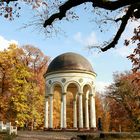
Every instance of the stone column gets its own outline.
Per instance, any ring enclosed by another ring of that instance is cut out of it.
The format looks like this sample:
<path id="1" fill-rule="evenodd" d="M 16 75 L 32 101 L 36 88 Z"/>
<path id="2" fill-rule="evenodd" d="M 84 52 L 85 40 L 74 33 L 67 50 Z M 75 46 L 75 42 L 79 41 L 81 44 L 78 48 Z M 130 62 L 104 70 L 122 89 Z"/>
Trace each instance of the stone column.
<path id="1" fill-rule="evenodd" d="M 93 96 L 93 109 L 94 107 L 93 112 L 93 119 L 94 117 L 93 122 L 93 127 L 96 128 L 96 114 L 95 101 L 95 96 Z"/>
<path id="2" fill-rule="evenodd" d="M 61 95 L 61 113 L 60 120 L 61 118 L 60 123 L 60 127 L 63 128 L 63 100 L 62 96 L 64 95 Z"/>
<path id="3" fill-rule="evenodd" d="M 85 128 L 89 129 L 89 116 L 88 103 L 88 97 L 86 97 L 85 100 Z"/>
<path id="4" fill-rule="evenodd" d="M 77 107 L 76 98 L 74 98 L 73 103 L 73 127 L 76 128 L 77 128 Z"/>
<path id="5" fill-rule="evenodd" d="M 45 99 L 45 129 L 49 128 L 48 127 L 48 96 L 46 96 Z"/>
<path id="6" fill-rule="evenodd" d="M 96 128 L 96 118 L 95 105 L 95 97 L 94 99 L 93 94 L 90 94 L 90 127 L 92 128 Z"/>
<path id="7" fill-rule="evenodd" d="M 67 126 L 66 121 L 66 93 L 63 93 L 62 97 L 63 103 L 63 127 L 65 130 Z"/>
<path id="8" fill-rule="evenodd" d="M 53 127 L 53 95 L 51 94 L 49 95 L 50 103 L 50 107 L 49 105 L 50 109 L 49 112 L 50 110 L 49 115 L 49 128 L 52 129 Z"/>
<path id="9" fill-rule="evenodd" d="M 82 93 L 79 93 L 79 128 L 83 128 L 83 110 L 82 97 Z"/>

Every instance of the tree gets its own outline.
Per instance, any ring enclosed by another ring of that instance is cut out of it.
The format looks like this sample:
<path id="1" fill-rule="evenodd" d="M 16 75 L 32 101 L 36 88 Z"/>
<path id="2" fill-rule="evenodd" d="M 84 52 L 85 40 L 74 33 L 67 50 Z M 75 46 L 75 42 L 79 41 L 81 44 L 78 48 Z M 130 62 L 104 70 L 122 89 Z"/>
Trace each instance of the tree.
<path id="1" fill-rule="evenodd" d="M 10 71 L 11 67 L 11 57 L 9 53 L 4 51 L 5 52 L 0 52 L 0 74 L 1 72 L 0 77 L 0 114 L 1 112 L 0 118 L 1 120 L 5 120 L 3 119 L 6 118 L 4 114 L 5 114 L 6 111 L 7 113 L 8 107 L 8 97 L 10 97 L 10 89 L 9 89 L 11 85 L 11 79 L 9 78 L 9 74 L 10 75 L 12 71 Z M 10 59 L 9 60 L 9 61 L 6 60 Z"/>
<path id="2" fill-rule="evenodd" d="M 43 76 L 47 69 L 47 65 L 49 60 L 49 57 L 43 54 L 43 52 L 41 52 L 41 50 L 31 45 L 26 45 L 22 46 L 23 50 L 24 50 L 25 54 L 23 61 L 25 65 L 26 66 L 27 66 L 32 74 L 32 78 L 31 76 L 28 80 L 28 82 L 32 83 L 32 85 L 28 94 L 28 105 L 30 109 L 28 113 L 29 115 L 30 113 L 30 117 L 32 120 L 33 121 L 29 122 L 33 130 L 33 124 L 36 122 L 40 122 L 41 124 L 44 117 L 44 107 L 43 109 L 44 103 L 44 97 L 45 85 L 45 81 Z M 40 106 L 37 105 L 40 104 Z"/>
<path id="3" fill-rule="evenodd" d="M 32 1 L 28 0 L 22 0 L 24 1 L 16 0 L 0 0 L 0 16 L 2 16 L 7 19 L 11 20 L 15 19 L 16 16 L 16 18 L 20 17 L 20 11 L 23 5 L 23 3 L 27 5 L 31 5 L 33 9 L 36 8 L 40 7 L 40 5 L 41 5 L 43 1 L 39 0 Z"/>
<path id="4" fill-rule="evenodd" d="M 131 53 L 128 57 L 128 59 L 130 59 L 133 65 L 133 67 L 132 71 L 135 72 L 140 71 L 140 26 L 138 26 L 138 27 L 134 29 L 134 33 L 133 37 L 129 40 L 125 40 L 125 45 L 127 46 L 131 44 L 137 43 L 137 46 L 134 50 L 132 55 Z M 137 80 L 140 80 L 138 77 Z"/>
<path id="5" fill-rule="evenodd" d="M 119 103 L 115 100 L 108 98 L 107 97 L 108 101 L 108 107 L 110 115 L 110 125 L 109 127 L 110 131 L 122 132 L 122 131 L 126 132 L 128 131 L 132 131 L 135 130 L 131 128 L 133 128 L 133 124 L 127 112 L 122 105 L 122 104 Z"/>
<path id="6" fill-rule="evenodd" d="M 28 123 L 31 127 L 31 129 L 35 126 L 37 127 L 43 123 L 44 117 L 43 113 L 44 107 L 44 92 L 45 82 L 43 76 L 47 68 L 48 58 L 48 57 L 43 54 L 40 50 L 32 46 L 25 47 L 21 48 L 13 44 L 8 49 L 1 52 L 0 53 L 0 78 L 1 76 L 0 83 L 1 90 L 0 97 L 0 119 L 4 121 L 11 121 L 13 124 L 16 120 L 18 122 L 18 126 L 21 127 Z M 28 48 L 32 49 L 30 51 L 26 51 L 29 50 L 26 48 Z"/>
<path id="7" fill-rule="evenodd" d="M 95 102 L 96 100 L 95 104 L 96 102 L 96 117 L 97 127 L 99 127 L 98 124 L 99 126 L 98 122 L 99 123 L 98 121 L 100 117 L 101 120 L 101 127 L 102 131 L 107 132 L 109 132 L 110 124 L 110 113 L 109 106 L 108 102 L 109 103 L 108 99 L 104 98 L 105 97 L 101 94 L 97 93 L 95 97 Z"/>
<path id="8" fill-rule="evenodd" d="M 135 79 L 137 76 L 137 74 L 128 73 L 122 73 L 120 74 L 114 74 L 114 83 L 110 85 L 106 94 L 107 98 L 109 98 L 111 101 L 110 107 L 111 111 L 112 119 L 114 119 L 118 120 L 120 124 L 122 124 L 121 121 L 122 120 L 123 120 L 122 122 L 127 121 L 130 125 L 131 123 L 131 129 L 137 131 L 139 131 L 140 127 L 140 109 L 139 111 L 140 103 L 140 86 L 139 88 L 140 81 L 136 82 Z M 140 75 L 140 73 L 138 73 L 139 77 Z M 124 117 L 125 114 L 125 119 Z M 123 113 L 123 117 L 122 115 Z"/>
<path id="9" fill-rule="evenodd" d="M 21 124 L 23 122 L 25 118 L 24 118 L 26 114 L 25 113 L 25 109 L 26 111 L 28 107 L 26 104 L 27 100 L 26 96 L 27 92 L 28 94 L 29 86 L 26 79 L 30 77 L 31 75 L 26 65 L 26 68 L 20 60 L 20 57 L 25 54 L 24 53 L 23 50 L 22 50 L 15 45 L 13 43 L 8 49 L 2 52 L 0 52 L 1 58 L 0 64 L 2 76 L 1 85 L 2 88 L 1 93 L 1 110 L 3 110 L 3 112 L 1 112 L 4 120 L 6 119 L 8 121 L 19 120 L 19 113 L 21 116 L 21 112 L 23 114 L 22 117 L 23 118 L 21 122 L 20 120 Z"/>
<path id="10" fill-rule="evenodd" d="M 91 3 L 93 8 L 96 10 L 103 9 L 104 9 L 107 14 L 113 12 L 111 11 L 116 11 L 120 10 L 120 14 L 121 13 L 116 19 L 110 17 L 110 14 L 109 17 L 111 18 L 105 20 L 104 23 L 106 23 L 111 19 L 115 21 L 113 22 L 120 22 L 120 26 L 115 34 L 115 37 L 110 42 L 106 43 L 104 47 L 100 46 L 101 51 L 106 51 L 111 48 L 114 48 L 121 36 L 121 35 L 123 32 L 124 31 L 129 19 L 133 20 L 135 19 L 139 19 L 140 17 L 140 4 L 139 0 L 114 0 L 74 0 L 76 1 L 71 0 L 67 0 L 63 1 L 59 0 L 54 0 L 50 2 L 46 2 L 43 0 L 42 1 L 38 0 L 32 1 L 24 0 L 24 2 L 28 4 L 33 5 L 34 8 L 43 7 L 45 7 L 45 9 L 44 13 L 41 14 L 41 18 L 43 15 L 43 19 L 41 19 L 45 22 L 43 24 L 44 28 L 53 28 L 53 24 L 57 19 L 62 20 L 65 16 L 68 20 L 67 15 L 72 14 L 71 18 L 77 18 L 77 16 L 75 16 L 74 12 L 69 12 L 72 8 L 77 7 L 82 4 Z M 0 6 L 5 8 L 2 8 L 1 15 L 6 12 L 7 13 L 3 15 L 7 18 L 10 17 L 12 17 L 13 10 L 17 11 L 18 10 L 14 7 L 18 7 L 18 9 L 20 9 L 17 4 L 21 2 L 17 0 L 2 0 L 1 4 Z M 5 3 L 9 4 L 13 2 L 17 2 L 16 3 L 12 8 L 12 6 L 4 5 Z M 101 14 L 100 12 L 100 16 L 101 18 Z M 123 15 L 121 14 L 124 13 Z"/>
<path id="11" fill-rule="evenodd" d="M 116 11 L 117 9 L 121 9 L 121 13 L 125 7 L 125 14 L 120 16 L 119 18 L 114 19 L 114 23 L 115 22 L 121 21 L 120 26 L 115 36 L 111 42 L 107 43 L 108 44 L 104 47 L 102 48 L 101 46 L 101 51 L 106 51 L 111 48 L 114 48 L 118 41 L 121 36 L 121 35 L 125 29 L 125 28 L 127 24 L 128 20 L 133 18 L 138 19 L 140 18 L 140 4 L 138 0 L 132 0 L 134 1 L 128 0 L 118 0 L 114 1 L 102 0 L 77 0 L 75 1 L 71 0 L 67 0 L 69 1 L 64 1 L 64 3 L 59 5 L 57 6 L 59 11 L 50 15 L 45 21 L 43 25 L 44 27 L 53 26 L 53 24 L 57 19 L 62 20 L 62 18 L 66 17 L 67 16 L 67 12 L 72 8 L 88 2 L 92 3 L 93 8 L 104 9 L 107 11 L 111 12 L 112 11 Z M 107 19 L 105 22 L 107 23 Z M 72 12 L 71 12 L 72 14 L 74 13 Z"/>
<path id="12" fill-rule="evenodd" d="M 25 55 L 23 60 L 25 65 L 29 67 L 31 72 L 33 73 L 32 79 L 35 84 L 36 82 L 36 85 L 39 85 L 40 94 L 41 93 L 45 92 L 44 91 L 44 79 L 43 74 L 46 72 L 47 68 L 47 64 L 49 61 L 49 57 L 45 55 L 44 54 L 41 50 L 31 45 L 26 45 L 22 46 L 23 49 L 26 55 Z"/>

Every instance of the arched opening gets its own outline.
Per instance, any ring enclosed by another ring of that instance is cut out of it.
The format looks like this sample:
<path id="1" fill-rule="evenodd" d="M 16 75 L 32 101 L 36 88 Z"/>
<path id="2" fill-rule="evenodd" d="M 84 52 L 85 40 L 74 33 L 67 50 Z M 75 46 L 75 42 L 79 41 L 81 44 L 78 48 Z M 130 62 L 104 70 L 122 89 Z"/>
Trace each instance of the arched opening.
<path id="1" fill-rule="evenodd" d="M 74 127 L 74 122 L 75 120 L 77 124 L 77 119 L 76 115 L 74 119 L 74 115 L 77 111 L 77 109 L 74 110 L 74 107 L 76 107 L 77 95 L 78 89 L 75 83 L 70 83 L 67 88 L 66 98 L 67 104 L 66 102 L 66 107 L 67 121 L 67 128 L 70 129 Z M 76 117 L 76 121 L 75 119 Z"/>
<path id="2" fill-rule="evenodd" d="M 55 84 L 53 87 L 53 120 L 54 124 L 53 122 L 53 128 L 58 129 L 60 128 L 60 120 L 61 106 L 61 98 L 62 88 L 59 84 Z"/>
<path id="3" fill-rule="evenodd" d="M 90 99 L 89 94 L 91 93 L 91 89 L 90 85 L 86 84 L 85 86 L 84 84 L 83 91 L 83 126 L 88 129 L 90 126 Z"/>

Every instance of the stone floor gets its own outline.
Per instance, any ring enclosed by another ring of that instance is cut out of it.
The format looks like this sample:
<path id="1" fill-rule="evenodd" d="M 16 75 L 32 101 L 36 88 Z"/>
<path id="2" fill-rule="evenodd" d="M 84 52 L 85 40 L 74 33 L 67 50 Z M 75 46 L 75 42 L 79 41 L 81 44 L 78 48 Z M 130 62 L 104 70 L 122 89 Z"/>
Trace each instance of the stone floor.
<path id="1" fill-rule="evenodd" d="M 51 131 L 47 132 L 49 131 L 18 131 L 18 138 L 17 136 L 16 140 L 77 140 L 77 135 L 82 135 L 86 134 L 85 135 L 89 133 L 90 135 L 90 132 L 68 132 L 66 131 L 62 132 L 58 132 L 54 131 L 56 132 Z M 95 135 L 97 135 L 96 133 Z M 92 133 L 93 135 L 93 132 Z"/>
<path id="2" fill-rule="evenodd" d="M 123 133 L 117 132 L 106 132 L 108 133 L 102 132 L 97 132 L 89 131 L 91 132 L 83 131 L 79 132 L 78 130 L 77 132 L 71 131 L 45 131 L 41 130 L 39 131 L 18 131 L 18 135 L 16 138 L 15 136 L 9 136 L 5 134 L 0 134 L 0 140 L 136 140 L 140 140 L 140 132 L 121 132 Z M 6 139 L 3 139 L 5 137 Z M 9 139 L 7 139 L 7 138 L 9 137 Z M 13 138 L 11 139 L 10 137 L 11 137 Z"/>

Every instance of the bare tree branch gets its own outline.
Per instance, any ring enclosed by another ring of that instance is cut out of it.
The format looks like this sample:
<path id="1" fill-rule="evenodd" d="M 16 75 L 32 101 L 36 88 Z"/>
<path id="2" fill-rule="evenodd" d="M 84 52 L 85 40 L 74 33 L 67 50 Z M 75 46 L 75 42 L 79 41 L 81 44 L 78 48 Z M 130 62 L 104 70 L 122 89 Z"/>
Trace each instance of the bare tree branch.
<path id="1" fill-rule="evenodd" d="M 134 1 L 130 0 L 121 0 L 113 1 L 99 0 L 90 0 L 93 2 L 93 6 L 96 7 L 102 8 L 108 10 L 115 10 L 122 7 L 135 4 L 135 3 L 139 3 L 139 0 L 132 0 Z"/>
<path id="2" fill-rule="evenodd" d="M 64 17 L 65 17 L 67 11 L 73 7 L 77 6 L 85 2 L 91 1 L 89 0 L 68 0 L 68 1 L 64 3 L 64 4 L 59 7 L 59 12 L 54 14 L 51 16 L 46 20 L 45 21 L 43 26 L 45 27 L 51 25 L 52 24 L 54 20 L 58 18 L 60 20 Z"/>
<path id="3" fill-rule="evenodd" d="M 19 1 L 17 0 L 0 0 L 0 4 L 2 2 L 6 2 L 8 4 L 10 2 Z"/>
<path id="4" fill-rule="evenodd" d="M 134 6 L 130 6 L 126 14 L 126 15 L 123 16 L 121 25 L 120 26 L 120 27 L 117 32 L 112 42 L 107 45 L 106 47 L 102 48 L 101 47 L 101 51 L 104 51 L 102 52 L 106 51 L 111 48 L 114 48 L 116 44 L 117 44 L 119 39 L 125 28 L 129 19 L 132 15 L 132 14 L 134 11 L 135 7 Z"/>
<path id="5" fill-rule="evenodd" d="M 123 0 L 113 1 L 97 0 L 68 0 L 68 1 L 64 3 L 64 4 L 59 7 L 59 12 L 57 13 L 52 14 L 48 19 L 46 19 L 43 26 L 45 27 L 50 25 L 57 19 L 61 20 L 64 16 L 65 17 L 67 11 L 74 7 L 82 4 L 86 2 L 91 2 L 93 3 L 93 7 L 97 7 L 102 8 L 108 10 L 115 10 L 117 9 L 125 6 L 134 4 L 139 2 L 139 0 Z"/>
<path id="6" fill-rule="evenodd" d="M 67 0 L 66 2 L 59 7 L 59 12 L 57 13 L 52 14 L 48 19 L 46 19 L 43 25 L 44 28 L 48 26 L 52 25 L 55 20 L 58 19 L 60 20 L 66 16 L 66 12 L 72 8 L 74 7 L 82 4 L 88 2 L 92 3 L 93 7 L 104 8 L 102 9 L 111 10 L 115 10 L 119 8 L 121 8 L 125 6 L 129 6 L 129 8 L 125 15 L 122 17 L 115 20 L 116 22 L 121 21 L 121 23 L 120 27 L 117 32 L 112 42 L 110 43 L 106 46 L 102 48 L 100 48 L 102 52 L 106 51 L 111 48 L 114 48 L 116 44 L 117 44 L 119 39 L 125 28 L 129 19 L 132 15 L 138 17 L 138 18 L 140 17 L 139 12 L 140 14 L 140 7 L 139 9 L 140 4 L 139 0 L 118 0 L 114 1 L 98 0 Z M 0 0 L 1 2 L 5 2 L 7 3 L 15 1 L 20 1 L 18 0 Z"/>

